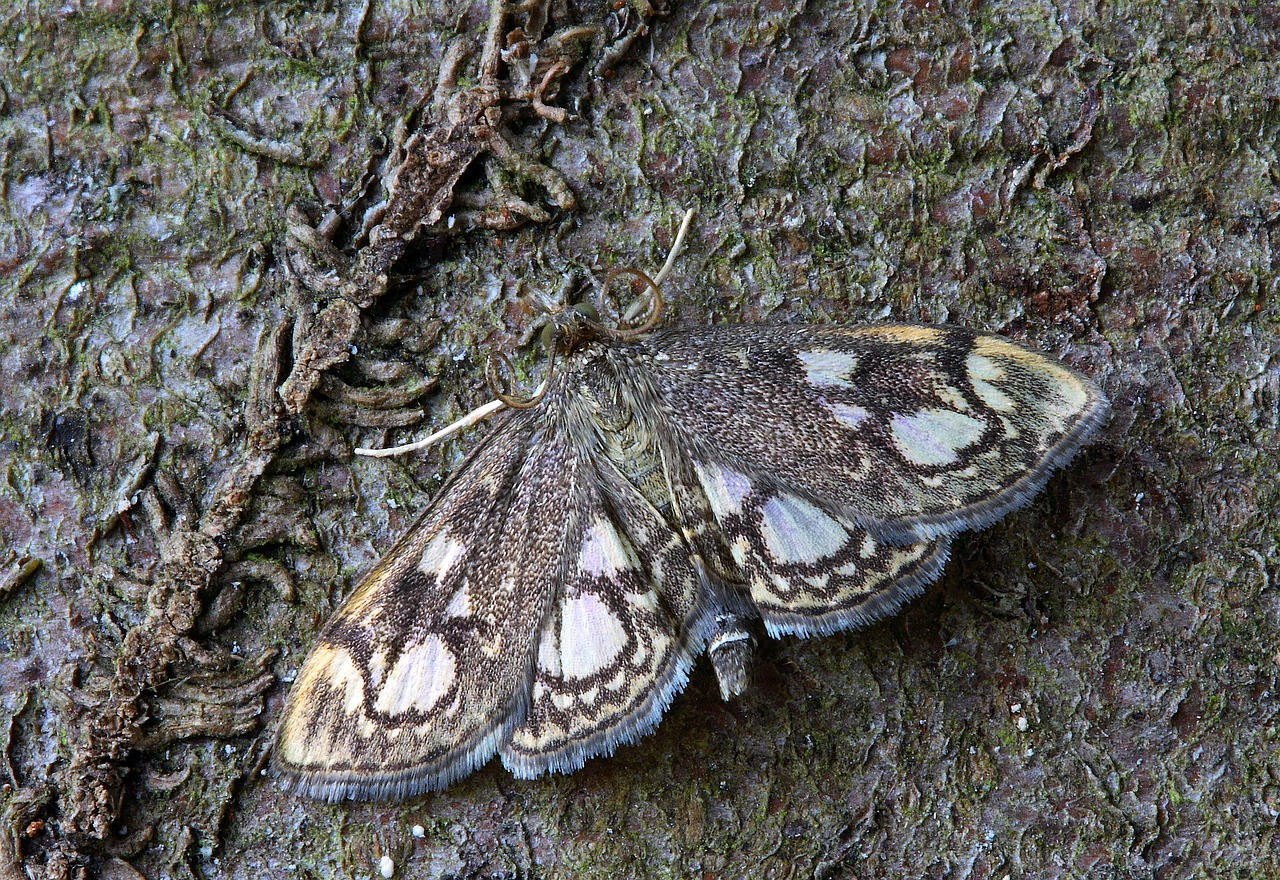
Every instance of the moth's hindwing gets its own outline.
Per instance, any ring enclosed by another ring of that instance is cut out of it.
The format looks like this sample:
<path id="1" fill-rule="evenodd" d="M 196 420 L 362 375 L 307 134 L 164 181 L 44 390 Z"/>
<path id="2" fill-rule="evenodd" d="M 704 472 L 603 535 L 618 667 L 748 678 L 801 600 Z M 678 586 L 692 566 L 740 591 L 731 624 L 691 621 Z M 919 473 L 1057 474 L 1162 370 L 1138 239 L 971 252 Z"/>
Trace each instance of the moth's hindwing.
<path id="1" fill-rule="evenodd" d="M 702 646 L 695 624 L 698 583 L 683 542 L 644 497 L 605 461 L 594 461 L 598 485 L 585 489 L 581 497 L 591 504 L 573 511 L 564 579 L 541 630 L 529 713 L 502 750 L 504 764 L 519 776 L 530 777 L 548 770 L 567 772 L 581 767 L 585 760 L 645 734 L 657 723 L 672 699 L 685 685 L 692 662 Z"/>
<path id="2" fill-rule="evenodd" d="M 285 710 L 275 750 L 276 765 L 294 789 L 322 799 L 402 798 L 443 786 L 488 761 L 526 713 L 534 638 L 562 572 L 566 522 L 546 511 L 567 508 L 578 487 L 577 458 L 542 440 L 536 419 L 525 413 L 513 413 L 471 456 L 409 533 L 382 559 L 326 627 L 297 676 Z"/>
<path id="3" fill-rule="evenodd" d="M 860 327 L 773 327 L 725 325 L 697 330 L 659 333 L 645 343 L 653 358 L 654 378 L 694 457 L 720 463 L 760 484 L 776 486 L 866 529 L 881 540 L 903 543 L 922 542 L 985 526 L 1031 499 L 1056 467 L 1066 462 L 1107 417 L 1108 403 L 1096 385 L 1065 366 L 997 336 L 951 327 L 896 325 Z"/>
<path id="4" fill-rule="evenodd" d="M 708 461 L 696 464 L 701 483 L 738 571 L 745 577 L 751 602 L 771 636 L 825 634 L 865 625 L 894 612 L 939 576 L 947 559 L 948 538 L 904 544 L 885 543 L 844 516 L 827 511 L 798 494 L 749 477 L 721 463 Z"/>

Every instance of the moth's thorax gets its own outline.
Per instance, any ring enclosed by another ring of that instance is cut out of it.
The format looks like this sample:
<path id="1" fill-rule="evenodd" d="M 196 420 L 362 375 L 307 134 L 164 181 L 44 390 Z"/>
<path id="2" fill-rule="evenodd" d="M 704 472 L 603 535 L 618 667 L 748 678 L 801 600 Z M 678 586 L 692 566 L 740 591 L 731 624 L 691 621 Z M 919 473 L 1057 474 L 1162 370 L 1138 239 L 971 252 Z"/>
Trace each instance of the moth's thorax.
<path id="1" fill-rule="evenodd" d="M 652 392 L 636 362 L 633 347 L 594 344 L 584 352 L 584 364 L 575 387 L 601 454 L 615 465 L 625 478 L 639 490 L 650 504 L 669 520 L 671 507 L 670 487 L 667 481 L 650 406 L 644 405 Z"/>

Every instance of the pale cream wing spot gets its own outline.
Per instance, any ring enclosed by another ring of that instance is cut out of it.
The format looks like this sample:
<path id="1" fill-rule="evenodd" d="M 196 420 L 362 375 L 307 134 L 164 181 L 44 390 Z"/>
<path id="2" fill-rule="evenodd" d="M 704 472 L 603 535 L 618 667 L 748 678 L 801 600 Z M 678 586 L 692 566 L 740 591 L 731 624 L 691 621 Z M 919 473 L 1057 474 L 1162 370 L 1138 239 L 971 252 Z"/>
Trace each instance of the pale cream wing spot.
<path id="1" fill-rule="evenodd" d="M 540 640 L 537 661 L 538 668 L 552 677 L 559 677 L 563 675 L 559 645 L 559 627 L 554 619 L 545 624 Z M 540 692 L 546 690 L 546 684 L 544 679 L 540 677 L 535 680 L 535 696 Z"/>
<path id="2" fill-rule="evenodd" d="M 496 636 L 491 640 L 486 642 L 479 646 L 479 651 L 484 657 L 496 660 L 503 658 L 509 650 L 504 638 L 500 636 Z M 491 618 L 486 622 L 490 628 L 497 626 L 497 621 Z"/>
<path id="3" fill-rule="evenodd" d="M 444 616 L 452 618 L 466 618 L 472 616 L 473 612 L 469 584 L 464 583 L 461 588 L 455 592 L 444 610 Z"/>
<path id="4" fill-rule="evenodd" d="M 591 677 L 611 667 L 614 661 L 627 645 L 628 635 L 617 615 L 595 594 L 586 593 L 564 600 L 561 613 L 560 650 L 560 662 L 563 675 L 569 679 L 582 679 Z"/>
<path id="5" fill-rule="evenodd" d="M 466 551 L 466 545 L 455 539 L 446 531 L 442 530 L 427 545 L 422 554 L 419 569 L 423 574 L 436 577 L 437 583 L 444 583 L 450 571 Z"/>
<path id="6" fill-rule="evenodd" d="M 660 610 L 660 603 L 658 595 L 656 591 L 650 590 L 643 593 L 629 593 L 625 595 L 624 599 L 631 607 L 639 611 L 655 613 Z"/>
<path id="7" fill-rule="evenodd" d="M 1003 381 L 1006 377 L 1006 372 L 1003 367 L 990 357 L 975 350 L 966 357 L 966 369 L 971 379 L 977 379 L 987 382 L 994 382 Z M 974 348 L 987 347 L 980 343 L 976 343 Z"/>
<path id="8" fill-rule="evenodd" d="M 423 713 L 431 711 L 442 698 L 453 690 L 457 683 L 458 666 L 456 657 L 439 637 L 430 634 L 420 643 L 406 648 L 397 659 L 378 691 L 375 708 L 386 715 L 395 716 L 409 711 Z"/>
<path id="9" fill-rule="evenodd" d="M 752 488 L 750 479 L 743 474 L 713 462 L 695 462 L 695 469 L 703 490 L 711 507 L 720 515 L 729 516 L 740 514 L 744 503 Z"/>
<path id="10" fill-rule="evenodd" d="M 859 577 L 861 570 L 862 560 L 854 561 L 852 560 L 834 569 L 834 574 L 840 577 L 851 578 Z"/>
<path id="11" fill-rule="evenodd" d="M 340 706 L 343 714 L 352 714 L 362 707 L 364 699 L 364 678 L 349 651 L 337 646 L 323 646 L 319 649 L 315 664 L 309 664 L 294 682 L 300 693 L 313 693 L 322 685 L 329 690 L 341 694 Z"/>
<path id="12" fill-rule="evenodd" d="M 877 541 L 868 533 L 863 536 L 863 541 L 859 549 L 859 555 L 864 559 L 872 558 L 876 553 L 879 546 Z"/>
<path id="13" fill-rule="evenodd" d="M 579 558 L 579 565 L 582 570 L 592 575 L 611 577 L 632 563 L 615 528 L 604 518 L 593 523 L 583 543 Z"/>
<path id="14" fill-rule="evenodd" d="M 812 504 L 797 496 L 788 494 L 778 494 L 767 497 L 761 507 L 761 532 L 765 546 L 774 561 L 778 563 L 817 563 L 839 551 L 849 541 L 849 534 L 836 520 Z"/>
<path id="15" fill-rule="evenodd" d="M 964 392 L 950 384 L 943 383 L 934 389 L 934 393 L 938 400 L 948 408 L 959 412 L 963 412 L 973 409 Z"/>
<path id="16" fill-rule="evenodd" d="M 1056 395 L 1044 404 L 1043 411 L 1048 418 L 1050 424 L 1056 432 L 1065 432 L 1073 421 L 1079 417 L 1080 413 L 1087 410 L 1091 400 L 1089 388 L 1078 382 L 1062 382 L 1056 388 Z"/>
<path id="17" fill-rule="evenodd" d="M 895 413 L 890 422 L 890 434 L 895 445 L 904 457 L 914 464 L 929 467 L 945 466 L 956 463 L 963 452 L 981 439 L 987 427 L 986 422 L 965 414 L 943 409 L 928 409 L 909 414 Z"/>
<path id="18" fill-rule="evenodd" d="M 371 687 L 376 688 L 381 685 L 385 677 L 387 670 L 387 650 L 379 648 L 373 651 L 368 662 L 368 679 Z"/>
<path id="19" fill-rule="evenodd" d="M 837 421 L 843 426 L 850 429 L 857 430 L 873 422 L 873 414 L 867 408 L 857 405 L 840 402 L 828 402 L 827 405 Z"/>
<path id="20" fill-rule="evenodd" d="M 832 387 L 845 387 L 849 385 L 851 376 L 859 362 L 858 356 L 849 352 L 818 348 L 797 351 L 797 358 L 804 369 L 807 381 L 812 385 L 819 388 Z"/>
<path id="21" fill-rule="evenodd" d="M 643 667 L 646 663 L 650 653 L 650 648 L 645 642 L 638 642 L 635 646 L 633 655 L 630 660 L 630 665 L 634 667 Z"/>
<path id="22" fill-rule="evenodd" d="M 1017 405 L 1013 398 L 997 387 L 995 383 L 1005 379 L 1005 371 L 988 357 L 974 353 L 966 358 L 966 367 L 972 388 L 984 404 L 999 413 L 1006 414 L 1016 409 Z"/>

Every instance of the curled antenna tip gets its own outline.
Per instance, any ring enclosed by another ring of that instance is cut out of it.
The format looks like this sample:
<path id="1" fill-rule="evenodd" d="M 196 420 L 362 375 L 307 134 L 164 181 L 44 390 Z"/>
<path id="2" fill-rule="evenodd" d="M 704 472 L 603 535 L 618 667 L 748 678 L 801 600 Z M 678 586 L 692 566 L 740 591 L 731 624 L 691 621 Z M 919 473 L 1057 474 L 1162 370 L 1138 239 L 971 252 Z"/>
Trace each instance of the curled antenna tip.
<path id="1" fill-rule="evenodd" d="M 526 408 L 537 404 L 546 392 L 549 383 L 544 381 L 529 400 L 523 401 L 509 396 L 493 387 L 491 374 L 492 360 L 486 364 L 486 378 L 491 380 L 491 390 L 498 398 L 476 409 L 442 429 L 420 440 L 393 447 L 377 449 L 360 447 L 353 450 L 356 455 L 367 457 L 387 457 L 409 453 L 430 447 L 479 422 L 493 414 L 509 407 Z M 645 281 L 653 299 L 651 316 L 642 327 L 620 333 L 615 331 L 616 338 L 633 338 L 651 330 L 659 321 L 664 306 L 659 286 L 669 275 L 684 244 L 695 213 L 691 207 L 685 213 L 673 244 L 664 265 L 652 279 L 636 269 L 619 270 L 621 274 L 631 274 Z M 551 314 L 559 310 L 555 303 L 536 290 L 532 296 L 536 306 L 546 313 Z M 555 363 L 555 346 L 549 346 L 549 367 Z"/>
<path id="2" fill-rule="evenodd" d="M 537 405 L 545 395 L 554 372 L 557 350 L 553 340 L 544 339 L 547 349 L 548 361 L 547 366 L 548 376 L 539 386 L 531 397 L 523 400 L 501 388 L 499 378 L 494 367 L 495 362 L 501 362 L 509 374 L 512 368 L 510 360 L 502 352 L 491 352 L 486 363 L 485 372 L 486 382 L 497 401 L 513 409 L 528 409 Z"/>

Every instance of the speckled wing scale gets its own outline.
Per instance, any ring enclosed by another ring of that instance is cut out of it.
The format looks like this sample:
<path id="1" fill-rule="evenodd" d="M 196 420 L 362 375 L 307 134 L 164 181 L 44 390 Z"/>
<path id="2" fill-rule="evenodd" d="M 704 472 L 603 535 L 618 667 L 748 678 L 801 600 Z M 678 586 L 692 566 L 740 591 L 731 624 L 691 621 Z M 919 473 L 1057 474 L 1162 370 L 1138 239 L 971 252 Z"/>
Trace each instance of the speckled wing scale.
<path id="1" fill-rule="evenodd" d="M 987 525 L 1027 502 L 1106 420 L 1107 400 L 1092 382 L 1060 364 L 999 337 L 958 328 L 897 325 L 858 327 L 719 326 L 624 340 L 579 315 L 560 337 L 561 358 L 536 406 L 505 413 L 410 531 L 366 578 L 323 632 L 295 681 L 279 730 L 275 764 L 291 789 L 326 800 L 402 798 L 447 785 L 498 755 L 518 777 L 569 771 L 650 731 L 685 683 L 696 656 L 708 652 L 726 698 L 745 688 L 754 618 L 773 636 L 824 634 L 860 626 L 892 613 L 941 574 L 952 535 Z"/>

